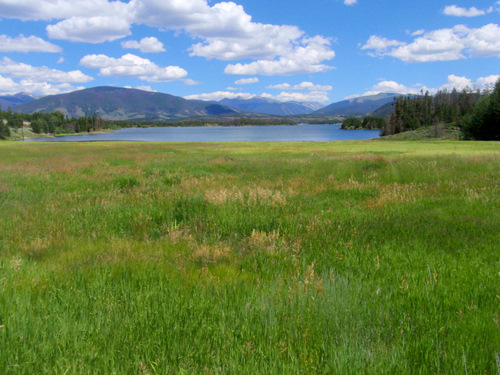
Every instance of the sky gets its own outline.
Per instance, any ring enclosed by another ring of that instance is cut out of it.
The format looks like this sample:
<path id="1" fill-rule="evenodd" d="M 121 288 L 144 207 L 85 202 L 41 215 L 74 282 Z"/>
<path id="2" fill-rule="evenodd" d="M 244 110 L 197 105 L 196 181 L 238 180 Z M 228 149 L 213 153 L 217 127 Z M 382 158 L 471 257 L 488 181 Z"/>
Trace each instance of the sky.
<path id="1" fill-rule="evenodd" d="M 208 0 L 0 0 L 0 95 L 28 92 L 38 96 L 57 94 L 98 86 L 127 87 L 166 93 L 191 99 L 216 100 L 228 98 L 261 96 L 282 101 L 312 101 L 327 104 L 358 96 L 386 92 L 404 94 L 455 88 L 488 89 L 500 78 L 500 1 L 496 0 L 241 0 L 228 1 Z"/>

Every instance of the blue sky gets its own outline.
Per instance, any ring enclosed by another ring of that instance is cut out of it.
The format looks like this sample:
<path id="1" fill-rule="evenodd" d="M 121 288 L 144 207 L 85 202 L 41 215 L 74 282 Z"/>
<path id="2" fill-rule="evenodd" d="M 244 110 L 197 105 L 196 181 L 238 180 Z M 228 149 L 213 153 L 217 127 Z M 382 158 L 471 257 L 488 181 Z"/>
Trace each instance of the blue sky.
<path id="1" fill-rule="evenodd" d="M 0 0 L 0 94 L 30 92 L 39 96 L 104 85 L 138 88 L 196 99 L 217 100 L 224 98 L 262 96 L 280 100 L 315 101 L 327 104 L 351 97 L 379 92 L 416 93 L 423 89 L 434 93 L 437 89 L 488 88 L 500 77 L 500 0 L 445 1 L 427 0 L 239 0 L 223 2 L 215 0 Z"/>

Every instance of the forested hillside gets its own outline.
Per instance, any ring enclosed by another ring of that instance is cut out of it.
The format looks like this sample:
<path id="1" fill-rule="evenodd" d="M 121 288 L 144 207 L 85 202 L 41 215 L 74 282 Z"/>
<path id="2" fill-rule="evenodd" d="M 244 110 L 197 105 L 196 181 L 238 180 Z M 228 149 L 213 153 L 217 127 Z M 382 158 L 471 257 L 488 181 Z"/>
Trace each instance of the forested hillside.
<path id="1" fill-rule="evenodd" d="M 461 128 L 463 137 L 467 139 L 498 140 L 500 125 L 500 81 L 498 81 L 494 89 L 490 91 L 472 91 L 466 89 L 460 92 L 455 89 L 450 92 L 443 90 L 432 96 L 427 92 L 423 95 L 410 97 L 406 96 L 401 96 L 394 99 L 394 111 L 387 120 L 384 128 L 383 135 L 391 135 L 423 127 L 427 127 L 441 123 L 454 124 Z"/>

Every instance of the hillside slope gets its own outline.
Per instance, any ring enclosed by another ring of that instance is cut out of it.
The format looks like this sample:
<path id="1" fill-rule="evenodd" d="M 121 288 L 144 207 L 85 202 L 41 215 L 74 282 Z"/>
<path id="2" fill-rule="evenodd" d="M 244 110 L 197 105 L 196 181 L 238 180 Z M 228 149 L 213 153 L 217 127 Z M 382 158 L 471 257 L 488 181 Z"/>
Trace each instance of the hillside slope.
<path id="1" fill-rule="evenodd" d="M 297 102 L 283 102 L 267 98 L 259 97 L 248 99 L 237 98 L 231 99 L 226 98 L 219 101 L 218 103 L 245 111 L 268 114 L 270 115 L 287 116 L 291 115 L 308 114 L 314 111 L 314 103 L 308 103 L 307 105 Z"/>
<path id="2" fill-rule="evenodd" d="M 195 116 L 213 116 L 221 114 L 237 113 L 237 111 L 226 106 L 213 102 L 190 100 L 168 94 L 151 92 L 134 89 L 111 87 L 104 86 L 86 89 L 64 94 L 48 96 L 34 101 L 16 106 L 14 111 L 25 113 L 43 112 L 43 113 L 59 111 L 71 117 L 81 117 L 96 114 L 107 120 L 161 120 L 178 119 Z"/>
<path id="3" fill-rule="evenodd" d="M 315 115 L 333 115 L 356 114 L 363 114 L 370 113 L 378 109 L 382 106 L 393 101 L 393 98 L 398 94 L 388 93 L 380 93 L 380 94 L 368 96 L 363 96 L 334 103 L 314 112 Z"/>

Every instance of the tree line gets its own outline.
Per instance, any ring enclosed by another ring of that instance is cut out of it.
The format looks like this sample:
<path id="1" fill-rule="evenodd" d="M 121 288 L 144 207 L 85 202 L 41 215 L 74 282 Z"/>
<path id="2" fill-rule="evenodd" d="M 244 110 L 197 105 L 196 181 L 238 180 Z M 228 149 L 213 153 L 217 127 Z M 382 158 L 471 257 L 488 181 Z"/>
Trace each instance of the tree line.
<path id="1" fill-rule="evenodd" d="M 69 134 L 91 132 L 102 130 L 114 130 L 123 128 L 142 127 L 173 127 L 180 126 L 184 127 L 203 126 L 239 126 L 262 125 L 286 125 L 299 123 L 297 121 L 287 118 L 272 117 L 266 118 L 234 117 L 230 118 L 190 119 L 175 121 L 158 121 L 153 119 L 149 120 L 134 121 L 128 120 L 105 120 L 100 116 L 96 114 L 83 116 L 78 118 L 70 117 L 59 111 L 51 113 L 42 113 L 38 112 L 31 114 L 26 114 L 13 112 L 10 108 L 6 111 L 2 111 L 0 107 L 0 139 L 8 139 L 11 135 L 11 129 L 17 132 L 21 131 L 28 125 L 32 132 L 38 134 L 49 134 L 53 135 L 62 134 Z"/>
<path id="2" fill-rule="evenodd" d="M 431 96 L 428 91 L 418 96 L 404 96 L 396 97 L 393 102 L 394 112 L 386 119 L 382 135 L 390 135 L 442 123 L 447 124 L 453 124 L 459 127 L 463 138 L 467 139 L 490 140 L 500 140 L 500 79 L 492 90 L 474 91 L 467 89 L 460 91 L 454 89 L 450 92 L 443 90 L 438 91 L 436 95 Z"/>

